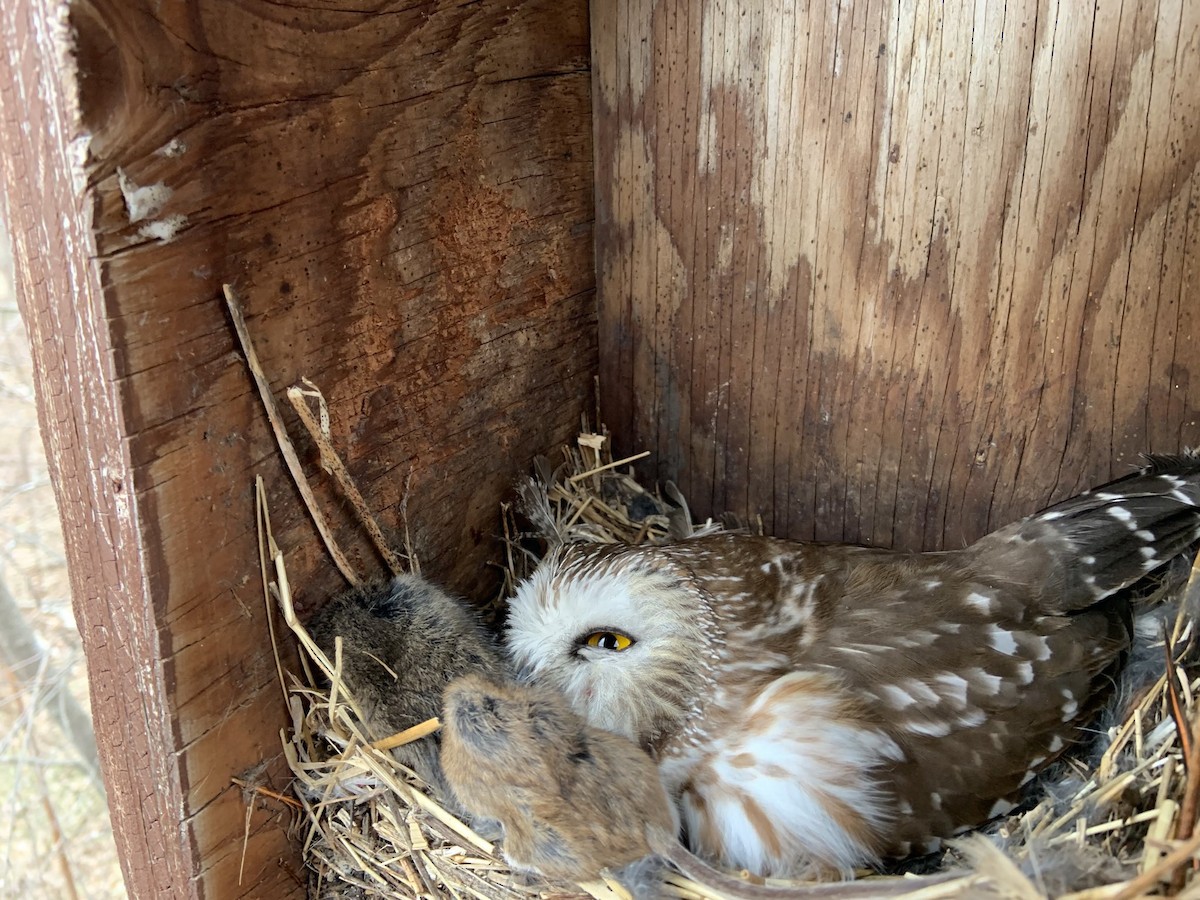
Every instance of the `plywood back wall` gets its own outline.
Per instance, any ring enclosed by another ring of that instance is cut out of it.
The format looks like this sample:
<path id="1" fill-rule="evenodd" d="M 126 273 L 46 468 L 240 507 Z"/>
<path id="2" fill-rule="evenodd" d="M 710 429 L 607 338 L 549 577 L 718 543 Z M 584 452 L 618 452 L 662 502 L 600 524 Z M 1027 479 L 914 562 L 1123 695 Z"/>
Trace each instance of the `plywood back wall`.
<path id="1" fill-rule="evenodd" d="M 1200 153 L 1200 5 L 1183 2 L 965 4 L 680 0 L 598 0 L 592 4 L 602 401 L 621 450 L 652 449 L 651 475 L 677 480 L 697 512 L 761 515 L 768 532 L 800 538 L 844 539 L 907 547 L 955 546 L 1048 502 L 1125 471 L 1141 450 L 1172 451 L 1200 439 L 1200 305 L 1195 296 L 1200 228 L 1194 201 Z"/>

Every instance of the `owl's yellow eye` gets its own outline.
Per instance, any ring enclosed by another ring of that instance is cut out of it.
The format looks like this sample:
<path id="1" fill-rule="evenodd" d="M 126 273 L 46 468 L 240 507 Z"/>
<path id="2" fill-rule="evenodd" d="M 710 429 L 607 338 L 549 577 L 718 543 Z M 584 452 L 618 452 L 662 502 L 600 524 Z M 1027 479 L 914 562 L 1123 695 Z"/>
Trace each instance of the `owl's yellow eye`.
<path id="1" fill-rule="evenodd" d="M 597 631 L 586 636 L 584 642 L 587 646 L 600 649 L 620 652 L 629 648 L 634 642 L 631 638 L 623 634 L 611 631 Z"/>

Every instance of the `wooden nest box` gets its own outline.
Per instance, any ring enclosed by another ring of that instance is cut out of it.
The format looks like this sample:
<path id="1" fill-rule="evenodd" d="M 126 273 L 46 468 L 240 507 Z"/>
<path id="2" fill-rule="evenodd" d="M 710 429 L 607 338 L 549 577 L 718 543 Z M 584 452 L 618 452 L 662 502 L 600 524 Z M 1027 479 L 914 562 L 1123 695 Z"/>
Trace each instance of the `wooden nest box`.
<path id="1" fill-rule="evenodd" d="M 289 481 L 221 299 L 226 282 L 240 295 L 264 370 L 277 394 L 306 377 L 329 399 L 331 437 L 391 538 L 400 538 L 403 501 L 425 574 L 476 599 L 496 590 L 498 507 L 537 453 L 554 453 L 598 402 L 620 454 L 649 448 L 642 476 L 676 481 L 699 517 L 731 510 L 780 535 L 926 548 L 962 545 L 991 528 L 1123 471 L 1143 452 L 1200 443 L 1200 251 L 1200 4 L 1152 2 L 1082 8 L 1048 3 L 952 5 L 682 0 L 278 3 L 265 0 L 14 0 L 0 17 L 0 163 L 22 299 L 39 374 L 39 396 L 93 688 L 94 715 L 127 884 L 133 897 L 300 897 L 305 887 L 285 812 L 247 804 L 234 776 L 284 787 L 279 731 L 286 723 L 264 620 L 253 513 L 253 476 L 264 475 L 299 603 L 310 610 L 340 584 Z M 334 526 L 365 570 L 379 564 L 335 506 Z M 318 472 L 316 452 L 288 418 L 306 468 Z"/>

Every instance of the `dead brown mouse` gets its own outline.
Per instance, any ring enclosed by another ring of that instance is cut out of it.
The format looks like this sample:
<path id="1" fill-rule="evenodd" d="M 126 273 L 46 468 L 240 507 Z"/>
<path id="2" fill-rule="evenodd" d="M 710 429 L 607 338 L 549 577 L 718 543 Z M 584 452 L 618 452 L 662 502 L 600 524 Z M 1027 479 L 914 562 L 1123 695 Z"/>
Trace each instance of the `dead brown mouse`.
<path id="1" fill-rule="evenodd" d="M 495 640 L 464 601 L 459 601 L 419 576 L 408 574 L 349 590 L 333 598 L 312 617 L 307 627 L 316 644 L 333 662 L 336 636 L 342 637 L 342 679 L 367 719 L 365 724 L 373 739 L 383 738 L 440 715 L 444 688 L 455 678 L 474 671 L 491 677 L 505 677 L 510 669 Z M 447 793 L 438 758 L 439 735 L 435 734 L 391 750 L 397 760 L 419 774 L 445 802 Z"/>
<path id="2" fill-rule="evenodd" d="M 546 688 L 468 674 L 446 688 L 441 763 L 448 784 L 468 812 L 498 820 L 504 828 L 504 854 L 514 869 L 574 882 L 593 880 L 607 869 L 636 882 L 635 897 L 651 896 L 662 872 L 655 865 L 665 859 L 689 876 L 736 898 L 860 898 L 886 896 L 900 886 L 893 884 L 830 883 L 794 889 L 748 883 L 716 870 L 686 850 L 677 839 L 679 820 L 653 761 L 629 739 L 588 726 L 556 691 Z"/>

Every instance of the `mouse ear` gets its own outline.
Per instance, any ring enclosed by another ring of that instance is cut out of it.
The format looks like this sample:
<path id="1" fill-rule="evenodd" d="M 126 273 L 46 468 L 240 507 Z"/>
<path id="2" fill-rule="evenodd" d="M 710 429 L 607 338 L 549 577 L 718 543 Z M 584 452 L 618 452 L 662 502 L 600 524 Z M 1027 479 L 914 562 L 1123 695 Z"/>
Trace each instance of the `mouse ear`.
<path id="1" fill-rule="evenodd" d="M 411 620 L 414 608 L 417 602 L 413 586 L 404 580 L 397 579 L 384 586 L 379 586 L 361 593 L 360 602 L 366 611 L 376 618 L 402 623 Z"/>
<path id="2" fill-rule="evenodd" d="M 538 698 L 530 701 L 528 711 L 530 726 L 536 737 L 544 741 L 555 740 L 560 742 L 566 733 L 572 730 L 567 714 L 558 703 L 548 700 Z"/>
<path id="3" fill-rule="evenodd" d="M 446 693 L 444 706 L 445 726 L 448 735 L 452 734 L 468 748 L 480 753 L 492 753 L 507 742 L 507 737 L 501 727 L 498 714 L 499 710 L 495 698 L 474 692 L 458 690 L 452 686 Z"/>

